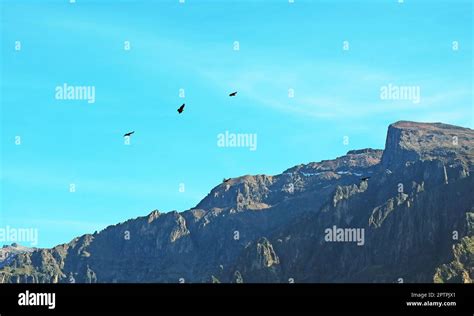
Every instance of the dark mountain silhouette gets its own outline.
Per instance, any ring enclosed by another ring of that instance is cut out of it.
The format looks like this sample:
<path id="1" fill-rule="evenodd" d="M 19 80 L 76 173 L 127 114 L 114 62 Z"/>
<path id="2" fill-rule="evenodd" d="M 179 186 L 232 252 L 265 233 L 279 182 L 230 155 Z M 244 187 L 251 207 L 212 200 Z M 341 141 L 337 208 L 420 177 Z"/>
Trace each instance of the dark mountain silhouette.
<path id="1" fill-rule="evenodd" d="M 187 282 L 348 282 L 472 282 L 474 275 L 474 201 L 473 160 L 474 130 L 438 123 L 398 122 L 389 126 L 385 150 L 370 149 L 352 150 L 342 157 L 295 166 L 276 176 L 260 175 L 239 177 L 218 185 L 194 208 L 180 213 L 152 211 L 149 215 L 110 226 L 98 233 L 85 235 L 51 249 L 37 249 L 32 252 L 20 253 L 0 269 L 0 282 L 67 282 L 71 274 L 77 282 L 178 282 L 182 278 Z M 364 237 L 357 244 L 350 236 Z M 365 177 L 370 177 L 370 181 L 360 181 Z"/>

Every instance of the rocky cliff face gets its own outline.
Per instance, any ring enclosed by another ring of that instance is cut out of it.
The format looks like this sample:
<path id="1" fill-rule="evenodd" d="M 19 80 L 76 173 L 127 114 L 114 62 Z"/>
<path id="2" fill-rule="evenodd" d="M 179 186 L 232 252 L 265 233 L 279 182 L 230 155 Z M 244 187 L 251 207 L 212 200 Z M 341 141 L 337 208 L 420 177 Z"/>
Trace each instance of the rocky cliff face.
<path id="1" fill-rule="evenodd" d="M 180 213 L 176 212 L 162 213 L 155 211 L 148 215 L 109 227 L 98 233 L 79 237 L 68 243 L 53 248 L 15 254 L 0 270 L 0 281 L 5 282 L 472 282 L 474 275 L 473 223 L 474 213 L 473 150 L 474 130 L 439 123 L 433 124 L 398 122 L 389 126 L 385 150 L 366 149 L 350 151 L 344 156 L 331 160 L 295 166 L 278 175 L 243 176 L 218 185 L 193 209 Z"/>

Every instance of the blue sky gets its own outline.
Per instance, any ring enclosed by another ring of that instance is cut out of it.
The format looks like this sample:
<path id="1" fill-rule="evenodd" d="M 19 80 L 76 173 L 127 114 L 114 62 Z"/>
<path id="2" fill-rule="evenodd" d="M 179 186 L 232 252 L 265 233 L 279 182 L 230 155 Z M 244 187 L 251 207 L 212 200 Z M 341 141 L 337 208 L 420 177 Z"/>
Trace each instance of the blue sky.
<path id="1" fill-rule="evenodd" d="M 439 121 L 473 128 L 472 74 L 472 1 L 362 1 L 256 1 L 160 1 L 58 1 L 21 1 L 1 1 L 1 182 L 0 227 L 38 228 L 40 247 L 47 247 L 66 242 L 74 237 L 153 211 L 186 210 L 196 205 L 222 178 L 251 174 L 277 174 L 294 165 L 344 155 L 348 150 L 368 147 L 383 148 L 387 126 L 398 120 Z M 96 100 L 92 105 L 83 100 L 55 100 L 55 88 L 63 83 L 96 87 Z M 380 88 L 389 84 L 420 87 L 421 103 L 415 104 L 409 100 L 380 100 Z M 257 134 L 257 149 L 217 147 L 217 134 L 225 132 Z M 135 131 L 130 145 L 124 145 L 123 133 Z M 178 116 L 176 108 L 185 101 L 185 112 Z M 124 51 L 124 41 L 129 41 L 132 49 Z M 185 89 L 185 99 L 179 98 L 179 88 Z M 69 192 L 70 183 L 75 183 L 76 193 Z M 235 99 L 227 96 L 232 91 L 239 91 Z M 21 50 L 15 50 L 15 41 L 21 41 Z M 288 89 L 294 89 L 294 98 L 288 98 Z M 15 136 L 21 136 L 21 145 L 15 145 Z M 185 192 L 179 192 L 179 183 L 185 183 Z M 239 42 L 241 50 L 234 50 L 234 40 Z M 453 41 L 458 41 L 459 49 L 453 51 Z M 349 50 L 343 50 L 343 41 L 348 41 Z M 349 137 L 349 144 L 343 144 L 344 135 Z"/>

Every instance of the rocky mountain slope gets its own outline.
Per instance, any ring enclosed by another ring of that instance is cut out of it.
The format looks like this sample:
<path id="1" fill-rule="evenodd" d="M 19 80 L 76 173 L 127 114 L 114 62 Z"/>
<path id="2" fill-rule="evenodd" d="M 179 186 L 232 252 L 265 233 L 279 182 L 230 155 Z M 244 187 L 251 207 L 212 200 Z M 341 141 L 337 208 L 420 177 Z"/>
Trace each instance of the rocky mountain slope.
<path id="1" fill-rule="evenodd" d="M 11 245 L 6 245 L 1 248 L 0 249 L 0 268 L 6 265 L 13 260 L 18 254 L 31 252 L 37 249 L 33 248 L 25 247 L 16 243 L 12 243 Z"/>
<path id="2" fill-rule="evenodd" d="M 258 175 L 235 178 L 216 186 L 195 208 L 182 212 L 159 213 L 159 211 L 109 227 L 98 233 L 82 236 L 51 249 L 40 249 L 18 254 L 0 269 L 0 281 L 7 282 L 286 282 L 472 282 L 474 275 L 474 199 L 473 160 L 474 130 L 438 123 L 398 122 L 389 126 L 385 150 L 366 149 L 349 151 L 346 155 L 332 160 L 295 166 L 276 176 Z"/>

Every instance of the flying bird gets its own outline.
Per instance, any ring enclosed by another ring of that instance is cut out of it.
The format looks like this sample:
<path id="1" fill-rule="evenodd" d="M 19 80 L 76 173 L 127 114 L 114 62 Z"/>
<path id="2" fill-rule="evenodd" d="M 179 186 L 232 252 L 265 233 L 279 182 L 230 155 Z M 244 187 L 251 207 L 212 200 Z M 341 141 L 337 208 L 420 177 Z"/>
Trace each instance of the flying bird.
<path id="1" fill-rule="evenodd" d="M 184 103 L 177 109 L 179 110 L 177 110 L 180 115 L 184 110 L 185 104 Z"/>
<path id="2" fill-rule="evenodd" d="M 236 96 L 237 92 L 238 91 L 234 92 L 233 92 L 228 95 L 231 97 L 232 97 Z"/>
<path id="3" fill-rule="evenodd" d="M 124 137 L 130 137 L 133 133 L 134 135 L 135 131 L 134 131 L 124 134 Z"/>
<path id="4" fill-rule="evenodd" d="M 360 179 L 362 180 L 360 181 L 368 181 L 369 178 L 370 180 L 370 177 L 364 177 Z"/>
<path id="5" fill-rule="evenodd" d="M 229 179 L 224 178 L 223 181 L 225 183 L 226 183 L 232 178 L 227 178 Z"/>

